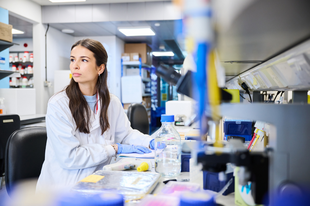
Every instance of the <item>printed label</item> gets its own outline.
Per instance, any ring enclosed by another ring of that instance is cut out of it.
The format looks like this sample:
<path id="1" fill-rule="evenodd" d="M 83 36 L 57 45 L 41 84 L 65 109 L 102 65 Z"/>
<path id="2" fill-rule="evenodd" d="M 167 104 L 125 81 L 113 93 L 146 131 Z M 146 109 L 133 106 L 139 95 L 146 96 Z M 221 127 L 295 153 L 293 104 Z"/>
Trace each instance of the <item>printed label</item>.
<path id="1" fill-rule="evenodd" d="M 7 119 L 2 121 L 4 122 L 2 123 L 10 123 L 15 121 L 12 119 Z M 3 112 L 1 108 L 0 110 L 0 114 L 4 113 Z"/>

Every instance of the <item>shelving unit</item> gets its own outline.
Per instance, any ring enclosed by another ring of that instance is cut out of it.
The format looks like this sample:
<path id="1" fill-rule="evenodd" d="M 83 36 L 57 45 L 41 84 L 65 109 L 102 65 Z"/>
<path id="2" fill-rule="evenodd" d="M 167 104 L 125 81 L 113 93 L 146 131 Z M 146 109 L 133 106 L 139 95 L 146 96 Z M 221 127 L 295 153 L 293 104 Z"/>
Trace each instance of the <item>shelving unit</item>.
<path id="1" fill-rule="evenodd" d="M 0 40 L 0 52 L 14 45 L 18 45 L 18 44 L 11 42 L 4 41 Z M 16 72 L 8 70 L 1 70 L 0 68 L 0 80 L 13 74 L 16 73 Z"/>
<path id="2" fill-rule="evenodd" d="M 33 66 L 33 61 L 20 61 L 20 58 L 18 58 L 18 61 L 10 62 L 10 66 L 11 68 L 14 64 L 17 68 L 18 66 L 19 65 L 23 65 L 21 66 L 25 67 L 25 71 L 28 65 L 31 65 L 32 68 Z M 21 74 L 21 77 L 26 77 L 29 82 L 30 78 L 32 78 L 34 74 L 33 73 L 33 68 L 32 69 L 32 73 L 27 73 Z M 18 57 L 20 56 L 19 53 L 24 53 L 24 51 L 13 51 L 15 52 L 10 52 L 10 54 L 15 53 L 16 53 Z M 21 88 L 20 84 L 15 86 L 10 86 L 10 88 Z M 27 85 L 26 87 L 21 87 L 24 88 L 33 88 L 33 84 L 29 84 L 31 85 Z M 27 51 L 30 53 L 32 53 L 32 51 Z M 16 56 L 13 56 L 13 61 L 15 57 Z M 20 72 L 19 70 L 18 72 Z"/>
<path id="3" fill-rule="evenodd" d="M 142 62 L 141 58 L 139 58 L 139 61 L 125 61 L 121 60 L 121 77 L 128 77 L 132 76 L 133 78 L 137 78 L 137 76 L 140 76 L 141 78 L 141 86 L 136 85 L 137 92 L 139 91 L 143 84 L 150 84 L 151 82 L 151 78 L 146 76 L 149 76 L 147 75 L 143 75 L 143 70 L 142 72 L 143 67 L 145 69 L 151 70 L 151 66 L 143 63 Z M 151 110 L 150 106 L 151 106 L 150 102 L 151 102 L 149 98 L 151 98 L 151 93 L 145 93 L 145 91 L 142 91 L 141 94 L 140 98 L 138 98 L 139 95 L 136 97 L 142 101 L 140 102 L 145 102 L 146 109 L 148 113 L 149 117 L 149 122 L 151 119 Z M 132 74 L 130 75 L 124 75 L 129 73 L 126 72 L 131 69 L 140 70 L 137 72 L 132 72 Z M 122 93 L 122 101 L 126 104 L 131 104 L 126 101 L 124 102 L 124 97 L 126 96 Z M 122 92 L 123 92 L 125 91 L 123 90 L 123 89 L 127 89 L 129 88 L 126 88 L 122 87 Z M 123 84 L 124 82 L 122 78 L 122 80 L 122 86 L 124 86 Z M 129 90 L 126 91 L 125 92 L 129 92 L 127 91 Z"/>

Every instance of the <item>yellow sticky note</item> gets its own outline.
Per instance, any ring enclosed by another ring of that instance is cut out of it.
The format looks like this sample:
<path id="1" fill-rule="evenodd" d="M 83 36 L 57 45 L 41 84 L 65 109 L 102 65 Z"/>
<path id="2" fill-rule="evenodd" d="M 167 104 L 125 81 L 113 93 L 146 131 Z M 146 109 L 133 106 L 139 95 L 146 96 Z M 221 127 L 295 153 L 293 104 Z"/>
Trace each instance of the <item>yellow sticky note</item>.
<path id="1" fill-rule="evenodd" d="M 80 181 L 81 182 L 90 182 L 95 183 L 104 178 L 104 176 L 96 175 L 91 175 L 89 176 L 88 176 Z"/>

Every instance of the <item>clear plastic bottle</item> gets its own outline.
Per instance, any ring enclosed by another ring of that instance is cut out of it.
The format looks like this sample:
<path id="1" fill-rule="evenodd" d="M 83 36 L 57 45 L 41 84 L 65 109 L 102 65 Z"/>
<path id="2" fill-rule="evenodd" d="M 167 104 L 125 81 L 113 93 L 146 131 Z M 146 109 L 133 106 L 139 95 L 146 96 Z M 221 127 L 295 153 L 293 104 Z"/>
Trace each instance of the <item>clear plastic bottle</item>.
<path id="1" fill-rule="evenodd" d="M 175 177 L 179 175 L 181 170 L 181 140 L 180 136 L 174 127 L 174 115 L 161 115 L 161 119 L 162 125 L 160 129 L 156 132 L 155 139 L 155 171 L 165 177 Z"/>

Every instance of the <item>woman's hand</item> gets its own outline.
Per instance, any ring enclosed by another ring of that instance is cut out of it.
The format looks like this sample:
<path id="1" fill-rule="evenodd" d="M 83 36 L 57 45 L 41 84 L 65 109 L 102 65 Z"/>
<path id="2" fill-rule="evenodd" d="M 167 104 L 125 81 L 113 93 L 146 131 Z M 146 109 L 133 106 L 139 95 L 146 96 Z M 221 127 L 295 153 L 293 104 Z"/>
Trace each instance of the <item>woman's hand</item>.
<path id="1" fill-rule="evenodd" d="M 149 153 L 152 151 L 147 148 L 142 146 L 134 145 L 129 145 L 121 144 L 117 143 L 118 147 L 117 155 L 118 154 L 123 154 L 136 153 L 140 154 Z"/>

